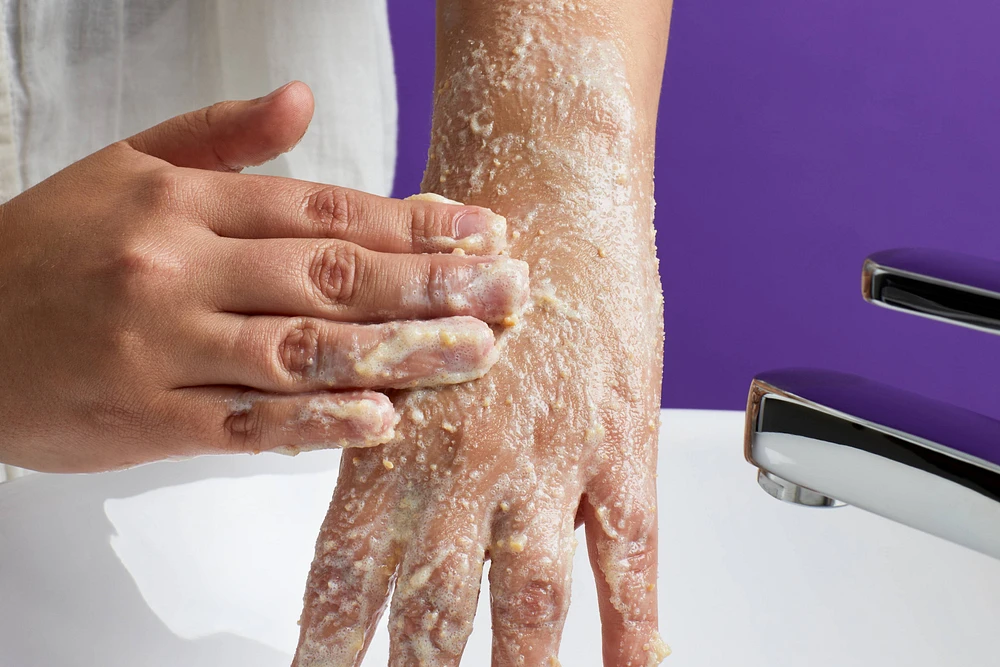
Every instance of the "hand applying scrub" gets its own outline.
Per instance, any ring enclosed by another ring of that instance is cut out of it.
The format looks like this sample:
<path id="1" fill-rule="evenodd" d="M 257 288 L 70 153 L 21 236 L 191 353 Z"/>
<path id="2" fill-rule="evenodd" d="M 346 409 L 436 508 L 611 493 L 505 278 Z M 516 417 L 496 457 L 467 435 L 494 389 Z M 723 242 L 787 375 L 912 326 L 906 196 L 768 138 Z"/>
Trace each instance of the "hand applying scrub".
<path id="1" fill-rule="evenodd" d="M 308 87 L 295 82 L 259 100 L 221 103 L 168 121 L 81 160 L 0 206 L 0 462 L 45 471 L 92 471 L 116 468 L 173 456 L 313 447 L 374 445 L 392 437 L 396 416 L 391 403 L 378 389 L 448 384 L 483 375 L 497 357 L 489 322 L 498 322 L 527 300 L 527 266 L 499 255 L 506 243 L 505 221 L 482 207 L 423 201 L 396 201 L 326 185 L 237 173 L 291 149 L 307 129 L 314 104 Z M 459 247 L 467 254 L 442 254 Z"/>

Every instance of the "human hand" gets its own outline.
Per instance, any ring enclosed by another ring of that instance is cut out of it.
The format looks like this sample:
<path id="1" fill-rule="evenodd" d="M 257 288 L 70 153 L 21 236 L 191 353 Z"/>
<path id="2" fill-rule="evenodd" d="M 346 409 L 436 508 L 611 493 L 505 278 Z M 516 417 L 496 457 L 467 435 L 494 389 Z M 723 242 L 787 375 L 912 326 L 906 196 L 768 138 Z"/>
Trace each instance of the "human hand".
<path id="1" fill-rule="evenodd" d="M 490 207 L 508 217 L 512 255 L 530 264 L 532 300 L 524 316 L 497 339 L 502 355 L 488 376 L 464 385 L 403 393 L 393 398 L 402 417 L 396 439 L 380 447 L 346 453 L 308 581 L 295 667 L 338 667 L 359 664 L 394 584 L 389 622 L 391 665 L 449 666 L 458 664 L 471 629 L 484 562 L 489 557 L 494 667 L 555 665 L 569 598 L 575 522 L 583 519 L 600 603 L 604 664 L 609 667 L 650 667 L 670 653 L 657 632 L 657 523 L 655 471 L 663 339 L 662 301 L 652 229 L 652 172 L 656 114 L 670 12 L 670 0 L 439 0 L 434 123 L 424 189 Z"/>
<path id="2" fill-rule="evenodd" d="M 656 531 L 655 466 L 662 322 L 660 307 L 641 307 L 657 296 L 655 261 L 648 244 L 614 243 L 611 228 L 585 239 L 565 232 L 561 244 L 546 246 L 537 231 L 572 225 L 564 216 L 540 215 L 548 227 L 528 226 L 517 212 L 508 215 L 512 227 L 523 231 L 510 250 L 533 266 L 534 299 L 520 322 L 499 337 L 501 360 L 486 377 L 467 385 L 411 392 L 396 399 L 402 417 L 397 439 L 381 447 L 345 453 L 335 494 L 317 543 L 317 553 L 307 587 L 296 667 L 358 665 L 395 580 L 390 622 L 391 665 L 458 665 L 475 613 L 484 559 L 492 559 L 489 577 L 494 630 L 493 665 L 553 665 L 570 596 L 570 568 L 575 547 L 574 518 L 583 517 L 605 625 L 606 665 L 646 665 L 667 651 L 656 633 Z"/>
<path id="3" fill-rule="evenodd" d="M 173 456 L 341 445 L 373 445 L 391 438 L 396 417 L 388 397 L 370 389 L 447 384 L 481 376 L 496 359 L 493 333 L 485 323 L 499 321 L 527 300 L 526 265 L 498 255 L 507 241 L 504 220 L 483 208 L 430 201 L 397 201 L 330 186 L 234 173 L 287 151 L 303 136 L 312 114 L 312 95 L 304 84 L 291 84 L 262 99 L 218 104 L 171 120 L 81 160 L 0 207 L 0 462 L 47 471 L 91 471 L 121 467 Z M 457 249 L 469 254 L 431 254 Z"/>

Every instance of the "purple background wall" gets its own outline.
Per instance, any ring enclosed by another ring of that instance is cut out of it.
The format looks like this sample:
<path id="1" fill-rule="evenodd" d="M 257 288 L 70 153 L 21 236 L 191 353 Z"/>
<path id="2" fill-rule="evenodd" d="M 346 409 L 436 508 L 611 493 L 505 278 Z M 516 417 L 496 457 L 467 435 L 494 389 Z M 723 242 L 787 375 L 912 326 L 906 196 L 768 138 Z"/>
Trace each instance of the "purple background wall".
<path id="1" fill-rule="evenodd" d="M 666 304 L 665 407 L 741 409 L 752 374 L 771 367 L 810 365 L 855 372 L 1000 416 L 1000 339 L 866 306 L 860 296 L 860 267 L 865 254 L 883 248 L 910 245 L 944 248 L 1000 258 L 1000 45 L 1000 6 L 988 0 L 971 0 L 951 8 L 932 0 L 772 0 L 763 4 L 736 0 L 676 0 L 659 123 L 656 170 L 657 226 Z M 433 0 L 389 0 L 400 94 L 400 138 L 396 194 L 417 192 L 427 150 L 433 69 Z"/>

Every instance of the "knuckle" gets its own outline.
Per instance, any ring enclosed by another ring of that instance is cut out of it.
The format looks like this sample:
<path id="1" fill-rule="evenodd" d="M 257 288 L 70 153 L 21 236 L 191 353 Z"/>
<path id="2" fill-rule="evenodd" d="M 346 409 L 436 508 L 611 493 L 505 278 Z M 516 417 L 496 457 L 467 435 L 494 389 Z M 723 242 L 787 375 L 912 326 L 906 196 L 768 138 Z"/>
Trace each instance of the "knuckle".
<path id="1" fill-rule="evenodd" d="M 537 572 L 535 577 L 528 581 L 518 589 L 497 597 L 494 601 L 496 622 L 509 626 L 515 626 L 523 628 L 541 628 L 558 624 L 564 619 L 568 606 L 568 592 L 566 586 L 555 578 Z"/>
<path id="2" fill-rule="evenodd" d="M 319 364 L 319 332 L 315 324 L 307 320 L 302 320 L 292 324 L 290 328 L 284 333 L 278 346 L 277 359 L 278 374 L 284 377 L 299 380 L 315 377 Z"/>
<path id="3" fill-rule="evenodd" d="M 614 582 L 611 593 L 621 601 L 619 611 L 626 622 L 644 622 L 656 613 L 647 604 L 650 597 L 655 595 L 656 569 L 656 554 L 649 542 L 641 540 L 626 542 L 619 548 L 625 553 L 620 557 L 610 559 L 603 565 L 604 575 L 609 582 Z"/>
<path id="4" fill-rule="evenodd" d="M 312 259 L 309 274 L 313 286 L 328 304 L 344 306 L 351 305 L 356 297 L 359 268 L 359 252 L 357 247 L 349 244 L 337 243 L 320 247 Z"/>
<path id="5" fill-rule="evenodd" d="M 112 447 L 98 458 L 87 463 L 87 467 L 98 466 L 103 468 L 132 466 L 165 457 L 173 452 L 179 441 L 183 441 L 183 436 L 178 437 L 184 422 L 174 416 L 162 396 L 151 393 L 148 386 L 141 382 L 109 381 L 98 385 L 97 390 L 80 405 L 81 415 L 93 432 L 100 432 L 106 443 L 144 443 L 142 450 Z"/>
<path id="6" fill-rule="evenodd" d="M 432 246 L 431 239 L 439 235 L 450 236 L 451 232 L 444 229 L 445 225 L 432 214 L 420 207 L 416 207 L 412 211 L 409 221 L 411 247 L 415 249 L 425 248 Z"/>
<path id="7" fill-rule="evenodd" d="M 334 238 L 344 238 L 350 233 L 356 219 L 357 198 L 355 193 L 347 189 L 333 186 L 328 186 L 319 189 L 308 195 L 305 204 L 306 215 L 321 228 L 324 234 Z"/>
<path id="8" fill-rule="evenodd" d="M 243 165 L 233 164 L 222 155 L 219 149 L 220 144 L 217 130 L 217 126 L 220 124 L 219 119 L 223 119 L 233 110 L 234 102 L 218 102 L 214 104 L 188 116 L 191 131 L 194 136 L 203 138 L 211 151 L 217 166 L 225 170 L 235 172 L 241 171 Z"/>
<path id="9" fill-rule="evenodd" d="M 624 557 L 619 560 L 617 565 L 621 570 L 623 575 L 643 578 L 650 573 L 655 573 L 657 563 L 652 541 L 643 538 L 629 541 L 626 547 Z"/>
<path id="10" fill-rule="evenodd" d="M 424 265 L 422 272 L 425 289 L 424 301 L 432 306 L 439 306 L 461 304 L 460 300 L 454 298 L 449 301 L 448 296 L 451 292 L 451 288 L 460 283 L 460 279 L 456 278 L 456 274 L 440 257 L 430 256 Z"/>
<path id="11" fill-rule="evenodd" d="M 264 438 L 264 422 L 262 413 L 256 405 L 248 401 L 246 405 L 237 407 L 231 410 L 224 419 L 223 430 L 227 445 L 226 450 L 237 452 L 259 451 Z"/>
<path id="12" fill-rule="evenodd" d="M 212 119 L 218 111 L 219 102 L 215 104 L 183 115 L 180 118 L 191 138 L 198 140 L 204 139 L 210 134 L 212 123 Z"/>
<path id="13" fill-rule="evenodd" d="M 119 250 L 110 267 L 111 281 L 116 286 L 123 303 L 134 303 L 134 299 L 147 300 L 151 293 L 162 298 L 165 289 L 183 279 L 185 272 L 185 261 L 174 252 L 152 246 L 147 242 L 133 241 Z"/>
<path id="14" fill-rule="evenodd" d="M 184 201 L 187 184 L 185 176 L 178 170 L 171 166 L 162 166 L 151 170 L 147 173 L 141 187 L 142 200 L 148 209 L 157 213 L 169 213 L 177 211 Z"/>
<path id="15" fill-rule="evenodd" d="M 140 204 L 145 210 L 155 214 L 161 214 L 173 212 L 179 207 L 183 188 L 181 175 L 171 167 L 157 167 L 146 174 L 139 186 L 139 196 Z"/>

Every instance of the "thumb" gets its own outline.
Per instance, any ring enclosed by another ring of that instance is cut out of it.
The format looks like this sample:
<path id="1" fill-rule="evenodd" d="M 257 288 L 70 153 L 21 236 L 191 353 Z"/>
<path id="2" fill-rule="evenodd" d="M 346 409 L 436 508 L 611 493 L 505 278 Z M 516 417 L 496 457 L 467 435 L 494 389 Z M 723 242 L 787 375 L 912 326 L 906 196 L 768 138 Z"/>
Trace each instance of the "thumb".
<path id="1" fill-rule="evenodd" d="M 314 101 L 309 87 L 301 82 L 291 82 L 264 97 L 252 100 L 221 102 L 205 108 L 175 117 L 129 138 L 125 142 L 134 149 L 170 163 L 176 166 L 221 171 L 238 171 L 247 166 L 259 165 L 291 149 L 303 136 L 313 116 Z"/>

